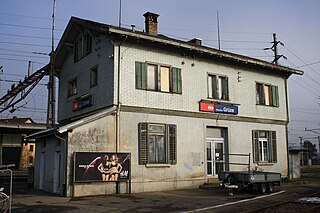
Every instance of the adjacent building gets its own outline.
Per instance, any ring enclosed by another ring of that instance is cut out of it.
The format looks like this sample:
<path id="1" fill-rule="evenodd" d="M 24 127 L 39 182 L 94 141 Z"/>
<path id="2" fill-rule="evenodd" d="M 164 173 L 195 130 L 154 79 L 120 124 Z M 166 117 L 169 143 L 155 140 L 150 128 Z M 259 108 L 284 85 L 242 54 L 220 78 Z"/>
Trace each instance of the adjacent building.
<path id="1" fill-rule="evenodd" d="M 59 126 L 33 135 L 37 140 L 35 176 L 35 187 L 66 196 L 77 196 L 116 193 L 155 191 L 197 187 L 201 184 L 217 177 L 218 171 L 229 170 L 257 170 L 280 172 L 284 176 L 288 176 L 287 125 L 289 121 L 287 80 L 292 74 L 303 75 L 302 71 L 239 55 L 203 46 L 201 39 L 196 38 L 187 42 L 173 39 L 158 33 L 158 15 L 148 11 L 145 15 L 145 32 L 138 31 L 134 28 L 126 29 L 72 17 L 57 47 L 55 66 L 59 79 L 58 118 Z M 111 154 L 127 157 L 119 163 L 130 160 L 129 170 L 119 172 L 120 178 L 126 177 L 125 181 L 112 181 L 111 174 L 107 177 L 109 181 L 86 179 L 87 172 L 97 172 L 99 163 L 105 157 L 110 158 Z M 80 160 L 87 153 L 93 160 L 89 165 Z M 85 170 L 79 177 L 79 169 Z M 251 156 L 241 156 L 232 154 L 243 154 Z M 234 163 L 250 165 L 238 165 Z"/>
<path id="2" fill-rule="evenodd" d="M 26 139 L 27 134 L 28 135 L 45 129 L 45 124 L 36 123 L 30 118 L 17 118 L 15 117 L 11 119 L 0 119 L 0 165 L 16 165 L 11 169 L 20 170 L 26 170 L 30 167 L 34 165 L 35 157 L 35 141 L 31 139 Z"/>

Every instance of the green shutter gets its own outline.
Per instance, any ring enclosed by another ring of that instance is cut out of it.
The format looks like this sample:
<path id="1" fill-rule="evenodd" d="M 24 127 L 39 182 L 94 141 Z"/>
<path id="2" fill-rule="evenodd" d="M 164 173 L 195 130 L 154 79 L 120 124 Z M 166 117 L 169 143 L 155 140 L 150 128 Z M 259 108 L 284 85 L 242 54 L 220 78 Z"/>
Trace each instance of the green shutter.
<path id="1" fill-rule="evenodd" d="M 276 131 L 272 131 L 270 132 L 271 136 L 272 152 L 272 162 L 276 163 L 277 161 L 277 148 L 276 135 Z"/>
<path id="2" fill-rule="evenodd" d="M 172 83 L 172 92 L 175 93 L 182 94 L 182 84 L 181 73 L 181 69 L 179 68 L 172 67 L 171 71 Z"/>
<path id="3" fill-rule="evenodd" d="M 252 139 L 253 155 L 253 163 L 255 163 L 259 162 L 259 131 L 257 130 L 253 130 L 252 133 L 253 141 Z"/>
<path id="4" fill-rule="evenodd" d="M 147 74 L 146 63 L 140 62 L 135 62 L 136 81 L 136 88 L 139 89 L 147 89 Z"/>
<path id="5" fill-rule="evenodd" d="M 139 143 L 138 141 L 139 147 L 139 163 L 140 165 L 144 165 L 147 164 L 148 160 L 147 144 L 148 136 L 148 124 L 146 123 L 139 123 Z"/>
<path id="6" fill-rule="evenodd" d="M 177 146 L 176 141 L 177 143 L 176 126 L 177 125 L 168 125 L 168 130 L 167 128 L 168 135 L 168 139 L 169 143 L 168 148 L 169 146 L 169 158 L 168 160 L 170 164 L 176 164 L 177 162 L 177 151 L 176 153 Z"/>
<path id="7" fill-rule="evenodd" d="M 271 86 L 272 100 L 272 105 L 278 107 L 279 105 L 279 97 L 278 90 L 278 86 L 273 86 L 275 85 Z"/>

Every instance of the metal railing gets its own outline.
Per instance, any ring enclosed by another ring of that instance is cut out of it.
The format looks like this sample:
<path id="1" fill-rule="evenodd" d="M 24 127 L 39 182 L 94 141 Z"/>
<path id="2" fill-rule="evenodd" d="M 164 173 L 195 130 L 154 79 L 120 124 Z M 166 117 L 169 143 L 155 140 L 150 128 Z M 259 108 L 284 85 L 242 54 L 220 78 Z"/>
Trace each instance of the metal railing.
<path id="1" fill-rule="evenodd" d="M 9 198 L 9 213 L 11 213 L 12 201 L 12 185 L 13 173 L 11 169 L 8 169 L 15 166 L 15 164 L 10 164 L 8 165 L 1 165 L 0 168 L 0 173 L 10 172 L 10 183 Z"/>
<path id="2" fill-rule="evenodd" d="M 224 161 L 223 164 L 239 165 L 243 165 L 248 167 L 248 172 L 250 172 L 251 165 L 250 164 L 251 160 L 251 156 L 250 153 L 246 154 L 240 154 L 230 153 L 228 154 L 222 154 L 227 157 L 228 157 L 227 159 L 229 160 L 229 156 L 247 157 L 248 157 L 248 163 L 242 163 L 234 162 L 228 162 Z"/>

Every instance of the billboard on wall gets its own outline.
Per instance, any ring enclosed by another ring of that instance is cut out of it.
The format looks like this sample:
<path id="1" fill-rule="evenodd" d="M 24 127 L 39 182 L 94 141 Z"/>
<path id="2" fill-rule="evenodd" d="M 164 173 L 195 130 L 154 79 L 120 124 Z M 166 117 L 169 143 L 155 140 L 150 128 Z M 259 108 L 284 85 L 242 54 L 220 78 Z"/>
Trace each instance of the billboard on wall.
<path id="1" fill-rule="evenodd" d="M 126 181 L 130 179 L 131 153 L 123 153 L 101 152 L 74 152 L 74 182 L 83 182 L 106 181 Z"/>

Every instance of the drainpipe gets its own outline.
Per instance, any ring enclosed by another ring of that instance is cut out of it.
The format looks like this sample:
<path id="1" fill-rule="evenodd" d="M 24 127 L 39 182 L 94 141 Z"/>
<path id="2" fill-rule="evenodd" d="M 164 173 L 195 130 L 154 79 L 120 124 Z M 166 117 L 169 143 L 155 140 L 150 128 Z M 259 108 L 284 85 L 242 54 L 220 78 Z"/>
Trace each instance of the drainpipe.
<path id="1" fill-rule="evenodd" d="M 117 106 L 116 123 L 116 145 L 115 149 L 116 153 L 118 153 L 120 144 L 120 110 L 121 106 L 120 97 L 120 86 L 121 78 L 120 80 L 121 72 L 121 46 L 125 41 L 127 39 L 127 35 L 121 42 L 118 46 L 118 55 L 117 62 L 118 66 L 117 73 L 118 77 L 117 82 Z"/>
<path id="2" fill-rule="evenodd" d="M 287 175 L 288 179 L 290 177 L 290 173 L 289 168 L 290 170 L 289 155 L 289 149 L 288 132 L 289 116 L 289 112 L 288 95 L 288 79 L 290 75 L 288 75 L 287 77 L 286 75 L 285 82 L 285 94 L 286 110 L 286 115 L 287 119 L 285 127 L 286 135 L 286 141 L 287 157 Z"/>

